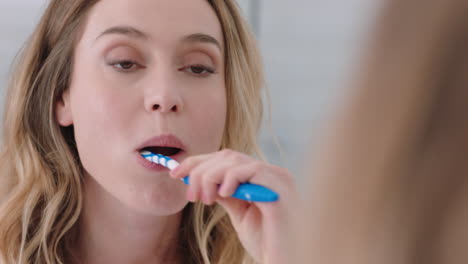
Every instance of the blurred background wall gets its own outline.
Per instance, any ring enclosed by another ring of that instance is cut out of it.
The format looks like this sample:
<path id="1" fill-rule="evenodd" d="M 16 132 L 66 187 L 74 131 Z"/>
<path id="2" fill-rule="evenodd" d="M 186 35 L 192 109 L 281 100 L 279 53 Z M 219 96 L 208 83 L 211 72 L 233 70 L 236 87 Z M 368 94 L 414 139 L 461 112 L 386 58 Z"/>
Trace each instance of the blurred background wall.
<path id="1" fill-rule="evenodd" d="M 268 87 L 271 97 L 271 130 L 267 124 L 260 137 L 261 146 L 270 162 L 286 167 L 298 176 L 303 157 L 314 144 L 314 137 L 333 105 L 335 100 L 345 86 L 349 71 L 352 70 L 370 21 L 372 20 L 379 1 L 373 0 L 290 0 L 237 0 L 253 28 L 259 42 L 263 57 Z M 11 62 L 37 22 L 48 1 L 44 0 L 0 0 L 0 103 L 3 107 L 5 89 Z M 275 136 L 281 147 L 281 152 L 275 145 Z"/>

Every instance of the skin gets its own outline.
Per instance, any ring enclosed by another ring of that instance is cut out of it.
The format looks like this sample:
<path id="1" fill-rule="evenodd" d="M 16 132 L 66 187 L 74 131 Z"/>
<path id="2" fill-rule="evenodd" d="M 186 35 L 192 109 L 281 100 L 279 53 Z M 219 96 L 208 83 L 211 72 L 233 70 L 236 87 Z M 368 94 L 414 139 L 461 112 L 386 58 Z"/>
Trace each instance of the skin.
<path id="1" fill-rule="evenodd" d="M 295 239 L 299 220 L 296 214 L 300 208 L 298 196 L 292 175 L 286 169 L 260 161 L 241 153 L 227 149 L 212 153 L 190 157 L 184 160 L 182 164 L 170 173 L 175 180 L 190 174 L 190 186 L 187 192 L 187 200 L 196 201 L 200 200 L 209 205 L 216 202 L 222 205 L 228 213 L 240 239 L 244 247 L 258 263 L 278 264 L 283 263 L 298 263 L 295 259 Z M 278 201 L 271 203 L 252 203 L 230 197 L 235 191 L 238 185 L 244 182 L 248 182 L 265 186 L 277 192 L 280 196 Z"/>
<path id="2" fill-rule="evenodd" d="M 296 203 L 296 193 L 291 175 L 284 169 L 261 162 L 240 153 L 227 150 L 219 151 L 226 121 L 226 102 L 222 29 L 215 13 L 205 0 L 178 1 L 158 0 L 103 0 L 93 7 L 75 49 L 75 57 L 71 85 L 56 105 L 57 121 L 63 126 L 73 125 L 80 159 L 85 169 L 83 213 L 80 222 L 80 236 L 74 254 L 79 263 L 181 263 L 180 253 L 177 249 L 181 212 L 188 202 L 202 198 L 207 205 L 217 201 L 226 208 L 246 249 L 261 263 L 284 263 L 287 242 L 291 235 L 292 204 Z M 137 163 L 137 148 L 148 139 L 160 135 L 174 135 L 183 142 L 185 152 L 176 159 L 182 164 L 170 178 L 168 171 L 152 171 Z M 280 202 L 266 204 L 249 203 L 222 196 L 230 196 L 238 183 L 245 181 L 262 184 L 280 193 Z M 177 179 L 183 174 L 191 174 L 191 185 L 189 189 Z M 221 193 L 217 193 L 216 183 L 222 184 Z"/>

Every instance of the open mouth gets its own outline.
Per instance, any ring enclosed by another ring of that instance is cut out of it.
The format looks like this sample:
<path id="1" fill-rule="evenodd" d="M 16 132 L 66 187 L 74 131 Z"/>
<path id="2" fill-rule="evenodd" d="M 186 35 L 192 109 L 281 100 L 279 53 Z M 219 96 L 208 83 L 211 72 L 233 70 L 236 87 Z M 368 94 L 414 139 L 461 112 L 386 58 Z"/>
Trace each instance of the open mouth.
<path id="1" fill-rule="evenodd" d="M 140 150 L 140 152 L 144 151 L 148 151 L 154 154 L 160 154 L 166 156 L 173 156 L 178 154 L 183 151 L 181 150 L 183 149 L 172 147 L 167 147 L 149 146 L 151 147 L 146 147 Z"/>

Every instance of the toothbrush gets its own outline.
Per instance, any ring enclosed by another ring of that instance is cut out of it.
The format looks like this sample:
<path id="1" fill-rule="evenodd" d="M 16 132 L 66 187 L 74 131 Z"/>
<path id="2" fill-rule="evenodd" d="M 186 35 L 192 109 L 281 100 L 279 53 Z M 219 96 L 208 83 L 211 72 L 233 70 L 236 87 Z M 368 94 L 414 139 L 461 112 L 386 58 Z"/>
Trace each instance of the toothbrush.
<path id="1" fill-rule="evenodd" d="M 279 199 L 279 195 L 275 192 L 263 186 L 255 184 L 249 183 L 241 183 L 236 190 L 232 197 L 243 200 L 251 202 L 274 202 Z M 163 165 L 171 170 L 175 169 L 179 164 L 177 161 L 169 157 L 160 154 L 156 154 L 149 151 L 141 151 L 140 155 L 147 160 L 157 164 Z M 185 184 L 189 184 L 189 176 L 185 176 L 185 177 L 181 179 Z"/>

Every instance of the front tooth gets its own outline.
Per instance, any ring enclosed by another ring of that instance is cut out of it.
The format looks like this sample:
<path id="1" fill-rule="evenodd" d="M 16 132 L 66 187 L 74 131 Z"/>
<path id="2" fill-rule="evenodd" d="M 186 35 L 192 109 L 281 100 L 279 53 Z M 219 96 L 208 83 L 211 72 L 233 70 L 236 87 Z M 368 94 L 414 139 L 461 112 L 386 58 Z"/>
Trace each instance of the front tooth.
<path id="1" fill-rule="evenodd" d="M 142 150 L 141 149 L 140 154 L 144 155 L 148 155 L 152 154 L 152 153 L 146 150 Z"/>

